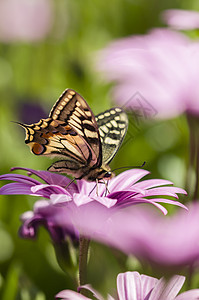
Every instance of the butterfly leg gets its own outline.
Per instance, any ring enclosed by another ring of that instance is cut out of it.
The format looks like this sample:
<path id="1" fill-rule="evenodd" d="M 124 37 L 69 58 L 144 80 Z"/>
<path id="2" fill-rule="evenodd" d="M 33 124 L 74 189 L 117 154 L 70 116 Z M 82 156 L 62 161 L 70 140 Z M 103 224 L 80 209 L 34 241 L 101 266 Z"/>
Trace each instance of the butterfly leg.
<path id="1" fill-rule="evenodd" d="M 96 184 L 89 193 L 89 197 L 90 196 L 92 192 L 93 192 L 97 185 L 97 182 Z"/>
<path id="2" fill-rule="evenodd" d="M 99 181 L 100 180 L 96 179 L 96 195 L 99 196 L 98 189 L 98 185 Z"/>
<path id="3" fill-rule="evenodd" d="M 73 178 L 65 187 L 66 190 L 76 179 L 77 178 Z"/>
<path id="4" fill-rule="evenodd" d="M 110 192 L 108 188 L 108 179 L 107 182 L 103 179 L 102 179 L 104 184 L 105 184 L 106 189 L 105 194 L 106 197 L 108 192 L 110 195 Z"/>

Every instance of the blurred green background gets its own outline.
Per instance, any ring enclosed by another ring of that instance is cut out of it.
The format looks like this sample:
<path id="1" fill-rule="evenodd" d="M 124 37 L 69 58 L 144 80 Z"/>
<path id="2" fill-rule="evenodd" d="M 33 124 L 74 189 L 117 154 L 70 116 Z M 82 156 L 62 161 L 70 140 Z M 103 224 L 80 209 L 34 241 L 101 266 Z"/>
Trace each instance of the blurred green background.
<path id="1" fill-rule="evenodd" d="M 65 88 L 72 88 L 79 92 L 87 101 L 96 115 L 114 105 L 110 96 L 110 85 L 106 84 L 102 75 L 95 70 L 95 58 L 98 50 L 103 49 L 111 40 L 134 34 L 146 33 L 150 28 L 164 26 L 160 21 L 160 12 L 169 8 L 178 8 L 199 10 L 199 1 L 155 0 L 117 0 L 113 1 L 91 0 L 80 1 L 76 0 L 54 0 L 43 1 L 49 10 L 46 33 L 38 39 L 31 38 L 31 31 L 35 30 L 33 25 L 45 26 L 37 20 L 42 17 L 41 11 L 36 13 L 30 34 L 30 38 L 12 37 L 12 31 L 16 29 L 15 24 L 9 21 L 16 8 L 11 6 L 8 14 L 4 14 L 4 21 L 8 18 L 6 27 L 11 36 L 9 40 L 0 32 L 0 146 L 1 151 L 0 160 L 0 174 L 8 173 L 11 167 L 17 166 L 38 169 L 46 169 L 52 162 L 47 158 L 33 156 L 24 142 L 24 131 L 11 121 L 37 122 L 41 117 L 45 117 L 56 100 Z M 37 300 L 52 299 L 56 293 L 65 288 L 74 288 L 72 279 L 61 271 L 57 265 L 53 249 L 47 232 L 42 228 L 37 241 L 24 241 L 18 237 L 18 229 L 20 225 L 19 217 L 24 212 L 32 209 L 35 198 L 23 196 L 0 196 L 0 299 L 5 300 L 19 299 L 24 300 Z M 185 117 L 181 116 L 177 119 L 158 122 L 140 122 L 139 127 L 134 127 L 133 120 L 131 120 L 126 140 L 111 164 L 112 168 L 124 166 L 139 166 L 146 160 L 145 168 L 152 172 L 150 178 L 164 178 L 173 181 L 176 186 L 185 187 L 185 175 L 188 158 L 188 131 Z M 89 277 L 93 286 L 103 292 L 110 292 L 114 289 L 117 272 L 126 271 L 123 257 L 113 256 L 111 249 L 94 244 L 90 256 Z M 136 263 L 131 261 L 128 266 L 133 270 Z M 30 1 L 18 1 L 18 6 L 22 2 Z M 0 0 L 0 15 L 2 9 Z M 22 8 L 22 13 L 27 14 Z"/>

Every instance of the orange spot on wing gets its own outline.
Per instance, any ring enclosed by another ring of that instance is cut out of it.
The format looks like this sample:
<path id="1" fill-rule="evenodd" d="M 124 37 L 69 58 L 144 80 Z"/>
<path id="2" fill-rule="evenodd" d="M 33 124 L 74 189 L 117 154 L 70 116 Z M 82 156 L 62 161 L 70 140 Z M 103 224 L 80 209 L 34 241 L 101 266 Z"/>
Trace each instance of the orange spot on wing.
<path id="1" fill-rule="evenodd" d="M 38 143 L 34 143 L 32 148 L 32 152 L 36 155 L 41 155 L 44 151 L 45 150 L 44 146 Z"/>

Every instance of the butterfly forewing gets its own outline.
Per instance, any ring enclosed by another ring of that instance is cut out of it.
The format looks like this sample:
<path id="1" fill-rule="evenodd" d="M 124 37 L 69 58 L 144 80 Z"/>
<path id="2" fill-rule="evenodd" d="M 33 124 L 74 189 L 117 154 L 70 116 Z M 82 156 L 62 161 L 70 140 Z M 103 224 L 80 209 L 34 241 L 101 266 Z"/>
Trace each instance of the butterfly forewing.
<path id="1" fill-rule="evenodd" d="M 81 97 L 78 93 L 71 89 L 66 89 L 57 101 L 50 112 L 49 117 L 53 119 L 65 122 L 72 127 L 83 140 L 87 145 L 92 153 L 93 159 L 92 157 L 93 162 L 97 164 L 101 164 L 101 146 L 100 139 L 97 122 L 96 123 L 95 117 L 87 103 L 82 96 Z"/>
<path id="2" fill-rule="evenodd" d="M 90 150 L 88 146 L 78 134 L 68 125 L 65 126 L 65 123 L 59 121 L 55 121 L 50 118 L 48 119 L 43 119 L 39 122 L 35 124 L 29 125 L 23 125 L 26 130 L 26 137 L 25 141 L 30 147 L 32 152 L 36 155 L 43 155 L 63 157 L 66 159 L 73 159 L 80 164 L 84 165 L 91 161 L 91 155 Z"/>
<path id="3" fill-rule="evenodd" d="M 117 152 L 124 138 L 127 131 L 128 125 L 128 118 L 126 113 L 120 108 L 116 107 L 99 114 L 96 116 L 96 120 L 98 125 L 102 147 L 102 159 L 103 163 L 108 164 L 109 164 Z"/>

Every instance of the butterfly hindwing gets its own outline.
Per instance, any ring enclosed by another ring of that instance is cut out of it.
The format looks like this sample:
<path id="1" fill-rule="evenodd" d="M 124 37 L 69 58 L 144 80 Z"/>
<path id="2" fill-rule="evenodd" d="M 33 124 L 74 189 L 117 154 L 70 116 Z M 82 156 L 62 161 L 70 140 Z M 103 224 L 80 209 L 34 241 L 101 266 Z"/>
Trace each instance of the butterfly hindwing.
<path id="1" fill-rule="evenodd" d="M 102 147 L 102 160 L 105 164 L 109 164 L 117 152 L 124 138 L 127 131 L 128 125 L 128 118 L 126 113 L 120 108 L 116 107 L 99 114 L 95 117 L 97 122 L 100 134 L 101 141 Z"/>

